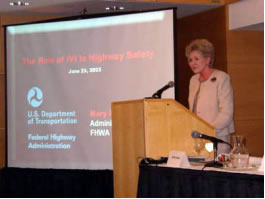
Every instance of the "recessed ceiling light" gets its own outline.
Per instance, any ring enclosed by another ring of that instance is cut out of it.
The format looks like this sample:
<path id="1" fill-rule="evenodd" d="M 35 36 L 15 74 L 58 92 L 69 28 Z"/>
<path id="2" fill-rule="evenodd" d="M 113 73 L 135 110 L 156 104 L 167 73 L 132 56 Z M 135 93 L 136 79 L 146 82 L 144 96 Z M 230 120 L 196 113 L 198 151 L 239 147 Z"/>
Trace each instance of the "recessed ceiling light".
<path id="1" fill-rule="evenodd" d="M 116 10 L 122 10 L 126 9 L 122 6 L 108 6 L 110 7 L 106 7 L 105 10 L 113 10 L 111 11 Z"/>
<path id="2" fill-rule="evenodd" d="M 30 4 L 28 2 L 18 1 L 13 1 L 15 2 L 10 2 L 9 5 L 12 6 L 27 6 Z"/>

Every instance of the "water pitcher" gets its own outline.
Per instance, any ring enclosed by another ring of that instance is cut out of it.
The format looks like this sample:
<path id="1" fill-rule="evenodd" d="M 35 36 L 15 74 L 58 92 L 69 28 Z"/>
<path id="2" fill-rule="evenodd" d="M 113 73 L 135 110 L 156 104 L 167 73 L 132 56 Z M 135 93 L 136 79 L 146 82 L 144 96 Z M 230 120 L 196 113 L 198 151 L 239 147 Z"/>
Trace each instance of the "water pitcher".
<path id="1" fill-rule="evenodd" d="M 249 153 L 246 147 L 245 146 L 245 140 L 244 136 L 236 135 L 238 136 L 232 136 L 233 140 L 234 146 L 231 152 L 230 153 L 231 163 L 233 168 L 236 168 L 240 169 L 249 167 L 248 166 L 249 160 Z"/>

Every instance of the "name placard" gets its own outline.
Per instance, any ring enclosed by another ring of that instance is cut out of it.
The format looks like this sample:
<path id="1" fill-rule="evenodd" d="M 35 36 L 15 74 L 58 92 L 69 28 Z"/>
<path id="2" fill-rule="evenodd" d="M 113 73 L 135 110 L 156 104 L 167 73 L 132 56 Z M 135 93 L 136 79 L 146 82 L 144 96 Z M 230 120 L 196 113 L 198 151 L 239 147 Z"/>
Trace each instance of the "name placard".
<path id="1" fill-rule="evenodd" d="M 190 164 L 187 157 L 186 152 L 180 151 L 172 151 L 174 150 L 170 151 L 168 160 L 167 162 L 167 166 L 172 167 L 174 167 L 179 168 L 177 167 L 184 168 L 190 168 Z"/>

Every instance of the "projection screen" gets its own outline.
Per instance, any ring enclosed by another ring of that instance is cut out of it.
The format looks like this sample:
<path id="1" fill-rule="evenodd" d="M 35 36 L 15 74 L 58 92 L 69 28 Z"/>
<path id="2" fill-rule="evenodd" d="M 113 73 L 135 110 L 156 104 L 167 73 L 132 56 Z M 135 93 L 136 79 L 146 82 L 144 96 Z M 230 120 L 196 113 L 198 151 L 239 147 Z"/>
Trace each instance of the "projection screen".
<path id="1" fill-rule="evenodd" d="M 6 31 L 6 58 L 7 112 L 7 147 L 8 167 L 37 168 L 90 169 L 112 169 L 112 161 L 111 102 L 118 101 L 140 99 L 150 96 L 156 91 L 174 79 L 174 34 L 175 10 L 166 10 L 82 19 L 59 21 L 7 26 Z M 174 98 L 174 89 L 172 87 L 163 93 L 162 98 Z"/>

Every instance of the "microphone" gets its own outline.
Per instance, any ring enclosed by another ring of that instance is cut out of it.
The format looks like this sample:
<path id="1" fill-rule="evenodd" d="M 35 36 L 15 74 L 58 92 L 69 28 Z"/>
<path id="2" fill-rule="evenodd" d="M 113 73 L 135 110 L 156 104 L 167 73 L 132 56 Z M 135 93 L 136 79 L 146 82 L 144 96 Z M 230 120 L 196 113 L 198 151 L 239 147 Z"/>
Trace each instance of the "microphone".
<path id="1" fill-rule="evenodd" d="M 162 93 L 166 90 L 172 87 L 174 87 L 174 81 L 169 81 L 171 82 L 167 82 L 169 83 L 157 91 L 152 95 L 152 98 L 161 98 Z"/>
<path id="2" fill-rule="evenodd" d="M 200 138 L 204 139 L 209 140 L 214 143 L 223 143 L 227 144 L 231 147 L 232 147 L 231 144 L 224 141 L 220 139 L 213 137 L 202 134 L 197 131 L 192 131 L 191 137 L 192 136 L 194 138 Z"/>

